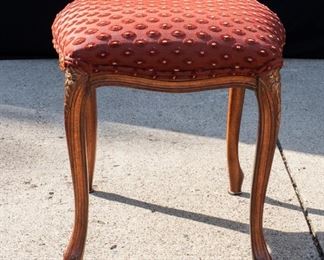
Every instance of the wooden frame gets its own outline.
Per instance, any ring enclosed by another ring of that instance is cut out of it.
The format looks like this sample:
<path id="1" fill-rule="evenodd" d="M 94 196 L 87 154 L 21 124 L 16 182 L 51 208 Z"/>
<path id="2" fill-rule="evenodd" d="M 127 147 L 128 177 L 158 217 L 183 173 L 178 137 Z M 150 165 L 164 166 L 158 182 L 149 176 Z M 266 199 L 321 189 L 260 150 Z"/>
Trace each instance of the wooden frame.
<path id="1" fill-rule="evenodd" d="M 227 148 L 230 183 L 229 193 L 234 194 L 240 194 L 243 178 L 243 174 L 239 164 L 238 151 L 239 132 L 245 89 L 255 90 L 259 106 L 259 125 L 257 147 L 251 196 L 250 223 L 252 250 L 254 259 L 271 259 L 265 241 L 263 233 L 263 211 L 267 185 L 273 159 L 280 121 L 280 75 L 279 70 L 271 70 L 257 77 L 232 76 L 190 81 L 175 82 L 162 81 L 122 75 L 101 73 L 87 75 L 69 67 L 66 71 L 65 94 L 65 124 L 74 190 L 75 202 L 75 218 L 73 231 L 63 259 L 82 259 L 87 233 L 89 194 L 92 190 L 92 184 L 95 161 L 97 120 L 96 103 L 96 88 L 102 86 L 117 85 L 149 90 L 166 92 L 181 93 L 223 88 L 229 88 L 229 105 L 227 129 Z"/>

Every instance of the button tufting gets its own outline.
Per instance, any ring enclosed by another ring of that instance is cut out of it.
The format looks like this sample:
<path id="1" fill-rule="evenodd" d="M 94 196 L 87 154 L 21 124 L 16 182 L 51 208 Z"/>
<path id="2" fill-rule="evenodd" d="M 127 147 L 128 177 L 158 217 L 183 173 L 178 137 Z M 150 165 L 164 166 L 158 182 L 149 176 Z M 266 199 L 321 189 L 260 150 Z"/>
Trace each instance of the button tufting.
<path id="1" fill-rule="evenodd" d="M 123 33 L 122 36 L 126 39 L 132 39 L 136 37 L 136 34 L 134 32 L 130 31 L 127 31 Z"/>
<path id="2" fill-rule="evenodd" d="M 282 52 L 285 40 L 284 28 L 277 17 L 268 8 L 254 0 L 121 0 L 73 0 L 62 12 L 58 14 L 52 28 L 54 38 L 53 42 L 61 57 L 62 67 L 73 64 L 90 73 L 96 73 L 103 70 L 108 72 L 164 80 L 180 80 L 199 79 L 209 77 L 216 77 L 220 74 L 235 75 L 256 75 L 261 72 L 282 66 Z"/>
<path id="3" fill-rule="evenodd" d="M 217 32 L 221 32 L 222 30 L 220 27 L 213 25 L 208 27 L 210 31 Z"/>
<path id="4" fill-rule="evenodd" d="M 205 40 L 209 38 L 211 36 L 209 34 L 203 31 L 199 31 L 201 32 L 197 32 L 197 34 L 196 34 L 198 38 Z"/>
<path id="5" fill-rule="evenodd" d="M 151 30 L 147 32 L 148 37 L 152 38 L 156 38 L 160 36 L 162 34 L 158 31 L 154 30 Z"/>
<path id="6" fill-rule="evenodd" d="M 185 37 L 185 33 L 184 32 L 179 30 L 176 30 L 172 32 L 172 34 L 174 37 L 181 38 Z"/>
<path id="7" fill-rule="evenodd" d="M 123 29 L 123 27 L 119 25 L 114 25 L 109 28 L 113 31 L 119 31 Z"/>
<path id="8" fill-rule="evenodd" d="M 79 45 L 85 42 L 87 40 L 85 38 L 81 37 L 79 38 L 77 38 L 73 43 L 73 45 Z"/>
<path id="9" fill-rule="evenodd" d="M 167 23 L 162 23 L 160 27 L 161 28 L 166 30 L 172 28 L 172 25 Z"/>
<path id="10" fill-rule="evenodd" d="M 194 30 L 198 28 L 196 25 L 192 24 L 188 24 L 184 25 L 184 28 L 188 30 Z"/>
<path id="11" fill-rule="evenodd" d="M 147 28 L 148 26 L 146 24 L 140 23 L 141 24 L 137 24 L 136 23 L 135 28 L 139 30 L 143 30 Z"/>
<path id="12" fill-rule="evenodd" d="M 109 34 L 105 33 L 101 33 L 95 37 L 97 38 L 97 39 L 101 41 L 105 41 L 109 40 L 109 39 L 111 36 Z"/>

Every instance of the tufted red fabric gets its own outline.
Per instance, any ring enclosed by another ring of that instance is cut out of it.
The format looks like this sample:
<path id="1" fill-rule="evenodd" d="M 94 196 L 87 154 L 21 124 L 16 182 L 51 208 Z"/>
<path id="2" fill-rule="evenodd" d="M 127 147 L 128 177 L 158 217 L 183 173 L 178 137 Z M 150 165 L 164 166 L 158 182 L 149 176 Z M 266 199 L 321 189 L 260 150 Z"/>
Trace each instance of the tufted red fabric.
<path id="1" fill-rule="evenodd" d="M 75 66 L 87 73 L 95 73 L 101 71 L 124 74 L 163 80 L 180 80 L 199 79 L 225 75 L 255 75 L 267 70 L 282 67 L 282 50 L 285 40 L 285 34 L 284 29 L 278 17 L 265 6 L 254 0 L 75 0 L 58 14 L 53 25 L 54 46 L 59 54 L 62 67 Z"/>

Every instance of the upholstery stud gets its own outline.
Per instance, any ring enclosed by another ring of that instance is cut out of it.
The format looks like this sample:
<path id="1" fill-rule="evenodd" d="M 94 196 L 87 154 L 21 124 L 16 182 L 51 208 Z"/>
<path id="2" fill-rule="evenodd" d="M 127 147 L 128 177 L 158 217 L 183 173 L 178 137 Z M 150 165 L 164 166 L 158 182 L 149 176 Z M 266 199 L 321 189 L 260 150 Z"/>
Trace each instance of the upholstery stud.
<path id="1" fill-rule="evenodd" d="M 97 23 L 98 26 L 103 27 L 108 25 L 112 22 L 108 21 L 104 21 L 106 20 L 102 21 L 101 21 Z"/>
<path id="2" fill-rule="evenodd" d="M 213 25 L 208 27 L 210 31 L 215 32 L 220 32 L 223 30 L 218 26 Z"/>
<path id="3" fill-rule="evenodd" d="M 162 39 L 160 42 L 161 45 L 165 45 L 164 46 L 169 44 L 169 40 L 167 39 Z"/>
<path id="4" fill-rule="evenodd" d="M 231 36 L 226 34 L 227 35 L 223 35 L 222 38 L 224 41 L 230 41 L 231 40 Z"/>
<path id="5" fill-rule="evenodd" d="M 255 60 L 251 57 L 247 57 L 246 60 L 250 63 L 251 63 Z"/>
<path id="6" fill-rule="evenodd" d="M 277 50 L 277 47 L 273 45 L 271 45 L 270 49 L 274 52 L 278 51 Z"/>
<path id="7" fill-rule="evenodd" d="M 112 37 L 108 34 L 104 33 L 100 33 L 100 34 L 96 36 L 97 39 L 101 41 L 106 41 L 110 39 Z"/>
<path id="8" fill-rule="evenodd" d="M 134 53 L 130 50 L 126 50 L 125 52 L 124 50 L 124 55 L 127 56 L 129 56 L 133 54 Z"/>
<path id="9" fill-rule="evenodd" d="M 203 31 L 199 31 L 201 32 L 197 32 L 197 34 L 196 34 L 198 38 L 203 39 L 201 40 L 206 40 L 210 38 L 210 35 L 207 33 Z"/>
<path id="10" fill-rule="evenodd" d="M 199 24 L 205 24 L 209 23 L 209 21 L 205 19 L 199 18 L 201 19 L 197 19 L 196 22 Z"/>
<path id="11" fill-rule="evenodd" d="M 86 48 L 91 49 L 97 44 L 93 42 L 91 42 L 87 44 L 86 47 Z"/>
<path id="12" fill-rule="evenodd" d="M 132 39 L 136 37 L 136 34 L 134 32 L 130 31 L 127 31 L 123 33 L 122 36 L 126 39 Z"/>
<path id="13" fill-rule="evenodd" d="M 147 28 L 148 26 L 146 24 L 140 23 L 141 24 L 137 24 L 136 23 L 135 28 L 139 30 L 143 30 Z"/>
<path id="14" fill-rule="evenodd" d="M 118 40 L 115 40 L 111 41 L 109 45 L 112 47 L 119 47 L 120 46 L 120 42 Z"/>
<path id="15" fill-rule="evenodd" d="M 153 23 L 159 22 L 159 19 L 155 17 L 149 17 L 147 20 L 148 22 Z"/>
<path id="16" fill-rule="evenodd" d="M 196 16 L 191 13 L 186 13 L 183 15 L 187 18 L 192 18 Z"/>
<path id="17" fill-rule="evenodd" d="M 180 49 L 175 49 L 173 52 L 174 54 L 179 55 L 181 51 Z"/>
<path id="18" fill-rule="evenodd" d="M 107 57 L 108 53 L 104 51 L 100 52 L 99 56 L 102 58 L 103 58 Z"/>
<path id="19" fill-rule="evenodd" d="M 154 30 L 151 30 L 147 32 L 148 37 L 153 38 L 157 38 L 162 34 L 158 31 Z"/>
<path id="20" fill-rule="evenodd" d="M 179 17 L 175 17 L 171 19 L 172 21 L 172 22 L 176 23 L 180 23 L 184 21 L 185 20 Z"/>
<path id="21" fill-rule="evenodd" d="M 184 32 L 179 30 L 176 30 L 172 32 L 172 34 L 174 37 L 181 38 L 185 37 L 185 33 Z"/>
<path id="22" fill-rule="evenodd" d="M 137 65 L 141 65 L 145 62 L 141 60 L 137 60 L 136 63 Z"/>
<path id="23" fill-rule="evenodd" d="M 141 39 L 137 39 L 135 42 L 136 45 L 142 47 L 144 46 L 146 42 L 144 41 L 146 40 Z"/>
<path id="24" fill-rule="evenodd" d="M 250 38 L 249 38 L 245 41 L 249 44 L 252 45 L 256 43 L 256 41 L 254 39 Z"/>
<path id="25" fill-rule="evenodd" d="M 213 48 L 214 48 L 218 47 L 218 43 L 215 41 L 211 41 L 207 44 L 210 46 Z"/>
<path id="26" fill-rule="evenodd" d="M 161 28 L 167 30 L 173 27 L 171 26 L 173 25 L 166 23 L 162 23 L 160 27 Z"/>
<path id="27" fill-rule="evenodd" d="M 213 15 L 209 15 L 211 14 L 207 15 L 207 18 L 211 20 L 217 20 L 218 19 L 217 16 Z"/>
<path id="28" fill-rule="evenodd" d="M 191 39 L 186 39 L 185 41 L 184 39 L 184 43 L 187 45 L 191 45 L 195 42 Z"/>
<path id="29" fill-rule="evenodd" d="M 246 34 L 243 30 L 239 29 L 234 29 L 233 32 L 234 33 L 237 35 L 242 36 L 246 35 Z"/>
<path id="30" fill-rule="evenodd" d="M 239 51 L 243 51 L 244 47 L 243 46 L 239 44 L 236 44 L 233 46 L 235 50 Z"/>
<path id="31" fill-rule="evenodd" d="M 266 50 L 262 49 L 258 51 L 258 54 L 262 56 L 267 56 L 268 54 Z"/>
<path id="32" fill-rule="evenodd" d="M 149 55 L 153 56 L 157 54 L 158 53 L 157 50 L 153 49 L 149 51 Z"/>
<path id="33" fill-rule="evenodd" d="M 110 27 L 110 30 L 113 31 L 119 31 L 123 29 L 123 27 L 119 25 L 114 25 Z"/>

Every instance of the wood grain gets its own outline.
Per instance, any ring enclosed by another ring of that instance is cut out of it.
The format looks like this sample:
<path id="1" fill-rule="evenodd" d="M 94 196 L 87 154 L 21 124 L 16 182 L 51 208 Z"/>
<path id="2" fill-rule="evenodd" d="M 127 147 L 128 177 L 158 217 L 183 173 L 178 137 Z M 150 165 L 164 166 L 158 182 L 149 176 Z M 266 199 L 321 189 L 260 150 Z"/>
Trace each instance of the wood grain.
<path id="1" fill-rule="evenodd" d="M 279 70 L 275 70 L 261 76 L 258 80 L 258 85 L 256 91 L 257 98 L 259 106 L 259 124 L 257 148 L 253 181 L 251 194 L 250 225 L 251 239 L 253 255 L 254 259 L 271 259 L 271 258 L 266 245 L 263 232 L 263 213 L 266 191 L 269 178 L 274 155 L 278 134 L 280 122 L 280 108 L 281 104 L 280 91 L 280 77 Z"/>
<path id="2" fill-rule="evenodd" d="M 65 95 L 65 123 L 66 135 L 69 153 L 75 200 L 75 217 L 72 235 L 68 246 L 64 254 L 64 259 L 68 260 L 77 259 L 82 259 L 85 244 L 88 220 L 88 205 L 89 203 L 87 167 L 86 156 L 85 137 L 84 117 L 87 95 L 87 77 L 73 70 L 66 70 Z"/>
<path id="3" fill-rule="evenodd" d="M 70 68 L 66 70 L 65 99 L 64 105 L 65 111 L 65 123 L 75 198 L 75 220 L 72 235 L 63 258 L 67 260 L 82 259 L 86 238 L 88 219 L 89 192 L 92 188 L 95 159 L 97 131 L 97 119 L 96 88 L 103 86 L 122 86 L 163 92 L 178 93 L 201 91 L 213 89 L 229 88 L 229 105 L 227 129 L 227 149 L 230 180 L 230 191 L 236 194 L 240 193 L 243 177 L 238 158 L 238 148 L 240 125 L 245 89 L 251 89 L 256 91 L 259 107 L 259 130 L 256 159 L 251 197 L 251 209 L 250 214 L 252 251 L 254 259 L 271 259 L 264 240 L 262 223 L 264 201 L 278 133 L 280 117 L 280 79 L 279 70 L 274 70 L 257 77 L 232 76 L 190 81 L 162 81 L 121 75 L 100 73 L 89 76 Z"/>
<path id="4" fill-rule="evenodd" d="M 96 89 L 94 88 L 90 88 L 89 93 L 87 100 L 85 113 L 86 117 L 86 125 L 85 127 L 86 131 L 85 138 L 86 136 L 86 141 L 87 159 L 88 175 L 89 189 L 90 193 L 93 192 L 92 183 L 93 185 L 93 178 L 95 166 L 96 153 L 97 131 L 97 110 L 96 93 Z"/>
<path id="5" fill-rule="evenodd" d="M 227 143 L 227 155 L 228 167 L 230 182 L 229 193 L 232 195 L 237 195 L 241 194 L 241 188 L 243 181 L 244 176 L 240 166 L 239 157 L 239 151 L 238 146 L 242 112 L 244 101 L 245 92 L 245 88 L 230 88 L 228 94 L 228 103 L 227 126 L 227 131 L 226 135 Z"/>
<path id="6" fill-rule="evenodd" d="M 238 76 L 233 76 L 219 77 L 201 80 L 183 81 L 163 81 L 151 79 L 137 77 L 125 75 L 112 74 L 100 73 L 92 74 L 90 80 L 90 85 L 94 87 L 111 86 L 121 86 L 139 89 L 154 91 L 173 93 L 184 93 L 202 91 L 215 89 L 226 88 L 230 86 L 243 87 L 253 89 L 256 87 L 257 81 L 256 77 Z"/>

